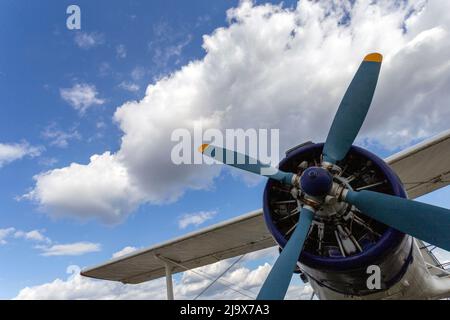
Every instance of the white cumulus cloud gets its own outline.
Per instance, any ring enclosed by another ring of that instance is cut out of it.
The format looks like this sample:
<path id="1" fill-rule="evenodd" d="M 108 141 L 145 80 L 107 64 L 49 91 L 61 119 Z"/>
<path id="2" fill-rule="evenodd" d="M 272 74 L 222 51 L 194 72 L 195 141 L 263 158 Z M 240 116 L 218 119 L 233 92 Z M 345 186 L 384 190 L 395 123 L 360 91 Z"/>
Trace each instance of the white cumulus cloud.
<path id="1" fill-rule="evenodd" d="M 45 236 L 43 230 L 35 230 L 27 231 L 19 230 L 13 227 L 0 229 L 0 245 L 6 245 L 8 238 L 22 239 L 34 242 L 37 244 L 33 247 L 40 251 L 42 256 L 77 256 L 93 252 L 101 251 L 101 244 L 84 241 L 61 244 L 53 242 L 49 237 Z M 123 250 L 130 250 L 129 246 Z"/>
<path id="2" fill-rule="evenodd" d="M 102 34 L 95 32 L 90 33 L 84 32 L 77 32 L 74 38 L 75 44 L 79 47 L 83 49 L 89 49 L 104 43 L 104 37 Z"/>
<path id="3" fill-rule="evenodd" d="M 27 232 L 25 231 L 19 230 L 14 233 L 14 237 L 17 238 L 21 238 L 38 242 L 45 242 L 50 243 L 51 241 L 49 238 L 44 235 L 41 231 L 37 230 L 32 230 Z"/>
<path id="4" fill-rule="evenodd" d="M 48 171 L 35 176 L 36 187 L 23 197 L 37 202 L 42 209 L 54 217 L 74 216 L 80 219 L 86 219 L 95 217 L 106 223 L 116 223 L 122 221 L 124 217 L 135 209 L 138 204 L 143 200 L 139 191 L 132 183 L 126 169 L 121 162 L 117 160 L 117 156 L 107 152 L 101 155 L 92 156 L 88 165 L 73 163 L 68 167 Z"/>
<path id="5" fill-rule="evenodd" d="M 121 44 L 116 46 L 116 54 L 118 58 L 122 58 L 122 59 L 126 58 L 127 54 L 127 51 L 125 45 Z"/>
<path id="6" fill-rule="evenodd" d="M 81 114 L 82 114 L 89 108 L 93 106 L 104 104 L 105 100 L 98 98 L 98 92 L 95 85 L 90 84 L 82 83 L 80 84 L 76 84 L 70 88 L 64 88 L 60 89 L 60 94 L 62 98 L 67 102 L 76 110 Z"/>
<path id="7" fill-rule="evenodd" d="M 140 88 L 140 86 L 135 83 L 122 81 L 119 85 L 120 88 L 131 92 L 135 92 L 139 90 Z"/>
<path id="8" fill-rule="evenodd" d="M 49 246 L 43 246 L 38 248 L 43 251 L 42 254 L 44 256 L 77 256 L 93 252 L 97 252 L 101 250 L 101 245 L 97 243 L 85 242 L 75 242 L 77 243 L 61 244 L 57 244 Z"/>
<path id="9" fill-rule="evenodd" d="M 3 245 L 7 243 L 7 242 L 6 238 L 15 232 L 15 228 L 11 227 L 8 228 L 6 228 L 0 229 L 0 245 Z"/>
<path id="10" fill-rule="evenodd" d="M 190 128 L 199 123 L 205 128 L 280 128 L 280 153 L 292 146 L 307 140 L 321 141 L 325 138 L 338 105 L 362 58 L 369 52 L 378 51 L 385 56 L 372 106 L 358 139 L 359 143 L 370 144 L 375 143 L 389 149 L 405 145 L 448 128 L 450 91 L 450 42 L 446 40 L 450 31 L 450 1 L 427 1 L 417 0 L 406 2 L 359 0 L 354 1 L 299 1 L 295 8 L 285 8 L 281 5 L 263 4 L 257 6 L 246 0 L 227 12 L 228 24 L 203 37 L 204 58 L 192 61 L 177 71 L 149 85 L 142 100 L 126 102 L 116 110 L 114 118 L 123 133 L 120 149 L 115 153 L 92 157 L 88 164 L 76 164 L 39 175 L 32 193 L 35 200 L 42 206 L 78 216 L 102 216 L 105 220 L 116 221 L 118 216 L 125 217 L 135 206 L 146 202 L 157 204 L 176 201 L 187 189 L 209 189 L 220 172 L 219 166 L 177 166 L 171 163 L 170 155 L 173 144 L 170 138 L 176 128 Z M 98 176 L 105 177 L 101 188 L 91 188 L 96 200 L 79 186 L 96 187 Z M 120 185 L 114 184 L 117 174 L 105 174 L 109 167 L 120 168 Z M 142 74 L 136 69 L 133 75 L 136 80 Z M 70 179 L 84 174 L 82 181 Z M 79 190 L 76 198 L 68 195 Z"/>
<path id="11" fill-rule="evenodd" d="M 180 229 L 184 229 L 191 225 L 196 226 L 198 226 L 211 219 L 217 214 L 217 211 L 200 211 L 200 212 L 185 214 L 181 216 L 178 220 L 178 225 Z"/>
<path id="12" fill-rule="evenodd" d="M 36 286 L 23 288 L 14 299 L 133 299 L 166 299 L 165 281 L 163 278 L 136 285 L 128 285 L 116 282 L 96 280 L 80 276 L 78 266 L 69 266 L 68 271 L 71 275 L 66 279 L 56 279 L 50 282 Z M 271 267 L 267 262 L 254 268 L 249 268 L 239 262 L 234 266 L 222 277 L 199 297 L 199 299 L 246 299 L 255 298 Z M 192 299 L 196 297 L 216 278 L 229 267 L 236 257 L 183 273 L 180 279 L 174 279 L 174 293 L 176 299 Z M 286 297 L 288 299 L 309 299 L 312 292 L 310 286 L 291 284 Z"/>
<path id="13" fill-rule="evenodd" d="M 44 138 L 50 140 L 50 145 L 55 146 L 61 148 L 66 148 L 69 144 L 69 140 L 77 140 L 81 139 L 81 135 L 77 130 L 73 128 L 68 131 L 60 130 L 55 123 L 52 123 L 46 127 L 41 134 Z"/>
<path id="14" fill-rule="evenodd" d="M 31 146 L 26 141 L 21 143 L 16 143 L 10 144 L 4 143 L 0 143 L 0 168 L 6 164 L 24 158 L 25 156 L 32 157 L 37 157 L 42 153 L 43 149 L 42 147 Z"/>
<path id="15" fill-rule="evenodd" d="M 121 257 L 128 254 L 133 252 L 137 250 L 138 250 L 138 248 L 131 246 L 127 246 L 122 249 L 112 254 L 112 258 L 116 258 Z"/>

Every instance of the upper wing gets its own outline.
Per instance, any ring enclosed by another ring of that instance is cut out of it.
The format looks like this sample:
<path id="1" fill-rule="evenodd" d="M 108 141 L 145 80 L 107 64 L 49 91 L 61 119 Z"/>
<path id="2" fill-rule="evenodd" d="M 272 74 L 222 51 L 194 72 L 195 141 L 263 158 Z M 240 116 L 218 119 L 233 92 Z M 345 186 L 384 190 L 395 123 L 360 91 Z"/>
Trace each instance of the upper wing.
<path id="1" fill-rule="evenodd" d="M 406 188 L 409 198 L 413 199 L 448 185 L 450 180 L 450 129 L 444 132 L 423 142 L 406 149 L 385 159 L 385 160 L 394 170 L 398 175 Z"/>
<path id="2" fill-rule="evenodd" d="M 174 266 L 173 273 L 184 271 L 206 265 L 225 259 L 273 246 L 275 243 L 267 229 L 263 220 L 262 210 L 258 210 L 229 220 L 164 243 L 146 249 L 140 250 L 119 258 L 111 260 L 101 265 L 83 270 L 82 275 L 95 278 L 119 281 L 126 283 L 139 283 L 161 277 L 165 275 L 164 263 L 157 257 L 158 255 L 176 262 Z"/>
<path id="3" fill-rule="evenodd" d="M 164 264 L 157 256 L 162 256 L 176 262 L 174 266 L 173 273 L 184 271 L 250 252 L 259 250 L 276 245 L 266 227 L 261 210 L 253 212 L 152 247 L 134 252 L 125 256 L 111 260 L 101 265 L 83 270 L 82 275 L 95 278 L 119 281 L 126 283 L 138 283 L 162 277 L 165 273 Z M 386 162 L 394 169 L 404 184 L 410 198 L 415 198 L 449 184 L 450 174 L 450 130 L 387 158 Z"/>

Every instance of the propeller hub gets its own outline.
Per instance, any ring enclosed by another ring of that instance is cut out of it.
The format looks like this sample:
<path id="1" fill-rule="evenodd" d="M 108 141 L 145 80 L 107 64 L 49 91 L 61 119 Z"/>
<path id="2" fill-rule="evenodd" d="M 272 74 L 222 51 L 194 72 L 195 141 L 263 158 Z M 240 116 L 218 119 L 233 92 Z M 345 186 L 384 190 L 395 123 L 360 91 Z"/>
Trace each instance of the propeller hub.
<path id="1" fill-rule="evenodd" d="M 328 194 L 332 186 L 332 177 L 330 173 L 326 169 L 319 167 L 308 167 L 303 173 L 300 180 L 301 189 L 307 194 L 313 196 L 322 196 Z"/>

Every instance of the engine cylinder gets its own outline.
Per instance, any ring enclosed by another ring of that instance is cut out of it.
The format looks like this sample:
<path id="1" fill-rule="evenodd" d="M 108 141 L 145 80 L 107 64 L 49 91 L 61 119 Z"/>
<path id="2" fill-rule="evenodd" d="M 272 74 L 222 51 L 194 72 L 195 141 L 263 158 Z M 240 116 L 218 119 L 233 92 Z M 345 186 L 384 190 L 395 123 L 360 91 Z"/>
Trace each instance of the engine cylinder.
<path id="1" fill-rule="evenodd" d="M 301 271 L 318 284 L 345 295 L 363 295 L 375 292 L 367 287 L 367 266 L 376 265 L 381 269 L 381 291 L 389 288 L 403 276 L 411 259 L 412 242 L 410 237 L 365 215 L 352 206 L 343 204 L 334 206 L 331 213 L 329 208 L 317 212 L 299 260 Z M 353 146 L 344 159 L 336 164 L 343 170 L 336 178 L 347 182 L 349 187 L 355 190 L 367 189 L 406 198 L 406 193 L 400 180 L 390 167 L 380 158 L 364 149 Z M 285 246 L 299 218 L 297 202 L 292 196 L 288 187 L 276 181 L 269 179 L 265 187 L 263 202 L 264 217 L 269 230 L 281 248 Z M 290 151 L 280 163 L 279 168 L 284 171 L 300 174 L 305 170 L 304 164 L 308 162 L 308 167 L 320 167 L 323 144 L 309 144 Z"/>

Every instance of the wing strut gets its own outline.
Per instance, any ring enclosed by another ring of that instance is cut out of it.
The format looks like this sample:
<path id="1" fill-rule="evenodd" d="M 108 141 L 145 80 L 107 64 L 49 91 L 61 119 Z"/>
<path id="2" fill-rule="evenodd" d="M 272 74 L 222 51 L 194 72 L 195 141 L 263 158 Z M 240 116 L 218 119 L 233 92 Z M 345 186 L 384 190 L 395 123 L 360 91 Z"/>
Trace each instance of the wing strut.
<path id="1" fill-rule="evenodd" d="M 167 300 L 174 300 L 173 283 L 172 272 L 173 268 L 173 264 L 170 263 L 168 259 L 166 259 L 159 255 L 155 255 L 156 258 L 162 262 L 165 268 L 166 286 L 167 296 Z"/>

